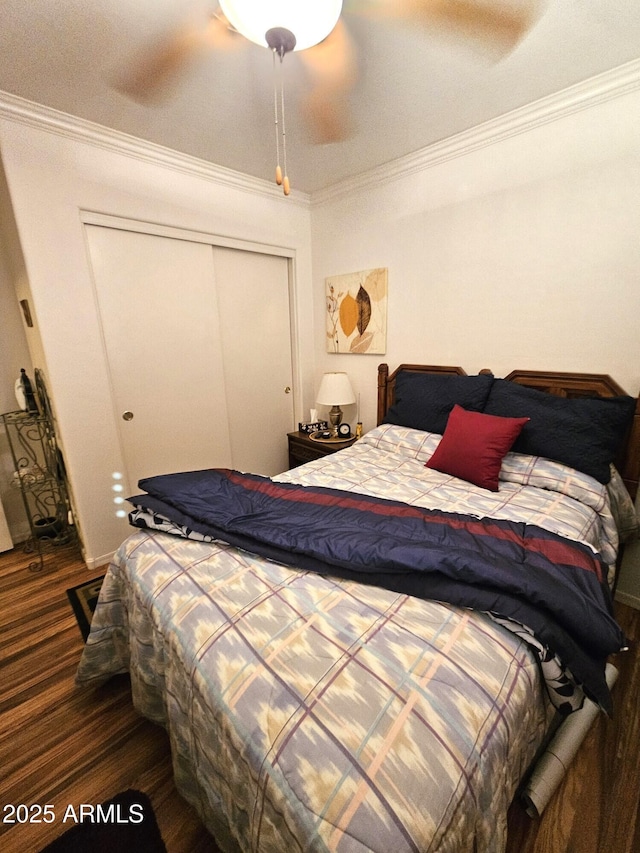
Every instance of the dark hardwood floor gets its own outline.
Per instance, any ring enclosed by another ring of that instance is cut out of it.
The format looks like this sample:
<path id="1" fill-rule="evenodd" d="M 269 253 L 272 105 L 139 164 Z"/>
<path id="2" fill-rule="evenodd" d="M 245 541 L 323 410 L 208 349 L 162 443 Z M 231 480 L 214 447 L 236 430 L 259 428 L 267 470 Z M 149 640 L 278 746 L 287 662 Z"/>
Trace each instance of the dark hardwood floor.
<path id="1" fill-rule="evenodd" d="M 5 853 L 35 853 L 69 827 L 60 822 L 68 805 L 97 804 L 129 787 L 143 791 L 150 797 L 169 853 L 213 853 L 218 849 L 194 812 L 177 793 L 173 785 L 168 740 L 164 730 L 140 718 L 131 706 L 127 677 L 116 678 L 98 691 L 76 690 L 73 678 L 82 648 L 82 639 L 65 590 L 103 573 L 104 569 L 89 573 L 74 550 L 61 547 L 46 557 L 42 572 L 28 571 L 29 559 L 19 548 L 0 556 L 0 808 L 8 804 L 52 804 L 57 818 L 52 824 L 0 824 L 0 849 Z M 618 604 L 618 619 L 632 642 L 631 651 L 617 657 L 620 674 L 615 690 L 615 718 L 598 718 L 562 784 L 540 820 L 530 820 L 517 804 L 510 811 L 508 853 L 637 853 L 640 849 L 640 654 L 640 612 Z"/>
<path id="2" fill-rule="evenodd" d="M 28 559 L 18 548 L 0 558 L 0 804 L 53 804 L 57 820 L 51 824 L 0 826 L 0 849 L 5 853 L 36 853 L 70 826 L 61 823 L 67 805 L 98 804 L 128 787 L 143 791 L 151 798 L 168 853 L 214 853 L 218 848 L 202 826 L 194 810 L 178 795 L 173 784 L 168 739 L 163 729 L 141 718 L 132 707 L 128 679 L 120 676 L 97 691 L 76 689 L 73 678 L 84 644 L 65 590 L 104 573 L 104 568 L 90 574 L 76 552 L 65 548 L 46 556 L 42 572 L 29 572 Z"/>

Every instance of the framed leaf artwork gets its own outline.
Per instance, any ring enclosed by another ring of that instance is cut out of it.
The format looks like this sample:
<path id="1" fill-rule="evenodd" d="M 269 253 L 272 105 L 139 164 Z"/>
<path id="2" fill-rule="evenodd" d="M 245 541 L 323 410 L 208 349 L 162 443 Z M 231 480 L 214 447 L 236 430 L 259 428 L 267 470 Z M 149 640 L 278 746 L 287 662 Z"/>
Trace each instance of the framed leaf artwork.
<path id="1" fill-rule="evenodd" d="M 377 268 L 353 273 L 329 277 L 325 280 L 326 286 L 326 319 L 327 351 L 335 353 L 376 354 L 384 354 L 386 350 L 387 305 L 388 289 L 388 268 Z"/>

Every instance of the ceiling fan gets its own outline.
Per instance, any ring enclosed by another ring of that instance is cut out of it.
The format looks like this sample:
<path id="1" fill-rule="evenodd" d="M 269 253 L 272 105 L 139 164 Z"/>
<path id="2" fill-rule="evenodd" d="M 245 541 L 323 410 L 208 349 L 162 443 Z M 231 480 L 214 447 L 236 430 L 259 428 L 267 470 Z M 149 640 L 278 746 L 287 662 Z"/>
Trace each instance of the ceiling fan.
<path id="1" fill-rule="evenodd" d="M 271 49 L 275 62 L 293 50 L 298 51 L 309 78 L 308 91 L 302 109 L 312 137 L 318 143 L 337 142 L 347 137 L 350 127 L 345 99 L 357 79 L 357 51 L 342 14 L 343 10 L 379 21 L 382 27 L 395 20 L 429 31 L 440 31 L 486 50 L 498 58 L 508 54 L 526 34 L 538 17 L 544 0 L 343 0 L 217 0 L 207 18 L 194 23 L 188 22 L 166 35 L 161 42 L 150 47 L 115 85 L 121 92 L 139 101 L 152 101 L 165 91 L 167 85 L 175 81 L 194 56 L 205 51 L 231 51 L 250 41 Z M 278 152 L 277 182 L 284 184 L 285 195 L 289 193 L 288 180 L 281 172 Z M 278 134 L 278 97 L 274 92 L 276 130 Z M 281 120 L 284 124 L 284 95 L 281 89 Z"/>

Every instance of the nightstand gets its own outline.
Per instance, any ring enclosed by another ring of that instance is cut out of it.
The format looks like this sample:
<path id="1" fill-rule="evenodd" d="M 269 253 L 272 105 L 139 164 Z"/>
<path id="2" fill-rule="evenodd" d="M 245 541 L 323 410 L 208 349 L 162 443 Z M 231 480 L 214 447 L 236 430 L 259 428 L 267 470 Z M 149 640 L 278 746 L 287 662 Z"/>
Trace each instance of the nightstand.
<path id="1" fill-rule="evenodd" d="M 325 443 L 311 439 L 308 434 L 298 431 L 288 433 L 289 469 L 294 468 L 302 464 L 336 452 L 353 444 L 356 440 L 355 436 L 341 441 L 329 441 Z"/>

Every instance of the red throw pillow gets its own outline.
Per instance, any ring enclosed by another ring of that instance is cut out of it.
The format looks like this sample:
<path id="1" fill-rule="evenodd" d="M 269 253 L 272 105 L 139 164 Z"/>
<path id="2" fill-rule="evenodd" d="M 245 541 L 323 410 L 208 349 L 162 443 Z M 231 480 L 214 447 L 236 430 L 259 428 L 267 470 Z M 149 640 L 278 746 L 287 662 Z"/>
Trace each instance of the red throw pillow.
<path id="1" fill-rule="evenodd" d="M 464 480 L 491 491 L 498 491 L 499 475 L 503 458 L 510 449 L 529 418 L 511 418 L 485 414 L 466 410 L 456 404 L 449 416 L 444 434 L 437 448 L 425 466 Z"/>

